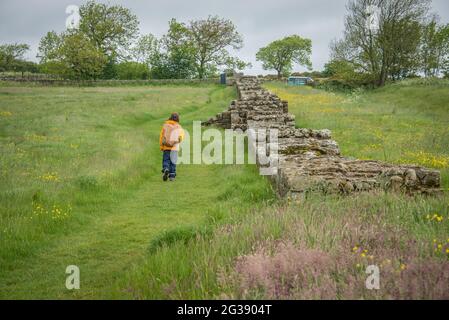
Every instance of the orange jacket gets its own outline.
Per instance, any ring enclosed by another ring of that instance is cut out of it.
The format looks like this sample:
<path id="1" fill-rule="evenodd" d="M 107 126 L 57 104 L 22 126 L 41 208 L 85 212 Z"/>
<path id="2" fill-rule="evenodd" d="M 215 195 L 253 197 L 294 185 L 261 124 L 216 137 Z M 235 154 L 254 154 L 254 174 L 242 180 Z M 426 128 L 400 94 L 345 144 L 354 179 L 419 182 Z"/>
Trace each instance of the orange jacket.
<path id="1" fill-rule="evenodd" d="M 160 142 L 160 150 L 163 151 L 178 151 L 179 149 L 179 145 L 184 139 L 185 134 L 183 129 L 179 123 L 175 121 L 170 120 L 166 120 L 161 130 L 160 135 L 159 144 Z M 171 133 L 178 137 L 178 143 L 177 143 L 173 146 L 168 146 L 164 144 L 164 138 L 166 129 L 167 131 L 167 126 L 174 126 L 175 128 L 175 133 Z"/>

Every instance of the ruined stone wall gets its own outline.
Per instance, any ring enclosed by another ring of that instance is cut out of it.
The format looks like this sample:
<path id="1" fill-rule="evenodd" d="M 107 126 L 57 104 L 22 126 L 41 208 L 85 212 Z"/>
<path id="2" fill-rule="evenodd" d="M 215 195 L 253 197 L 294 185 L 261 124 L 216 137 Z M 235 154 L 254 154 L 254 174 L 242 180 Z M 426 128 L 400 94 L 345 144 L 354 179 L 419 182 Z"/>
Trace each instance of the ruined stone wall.
<path id="1" fill-rule="evenodd" d="M 311 191 L 320 191 L 328 193 L 349 193 L 379 189 L 388 190 L 410 194 L 433 194 L 440 191 L 440 172 L 416 166 L 402 166 L 389 164 L 377 161 L 365 161 L 352 159 L 341 156 L 338 144 L 332 139 L 330 130 L 321 130 L 299 129 L 295 127 L 295 116 L 288 112 L 288 102 L 282 101 L 275 95 L 262 88 L 256 77 L 241 77 L 236 82 L 239 97 L 238 101 L 233 101 L 229 109 L 206 122 L 205 126 L 214 125 L 227 129 L 239 129 L 243 130 L 263 128 L 278 130 L 278 165 L 276 172 L 270 179 L 281 196 L 297 197 Z M 258 150 L 259 153 L 266 153 L 266 150 Z"/>

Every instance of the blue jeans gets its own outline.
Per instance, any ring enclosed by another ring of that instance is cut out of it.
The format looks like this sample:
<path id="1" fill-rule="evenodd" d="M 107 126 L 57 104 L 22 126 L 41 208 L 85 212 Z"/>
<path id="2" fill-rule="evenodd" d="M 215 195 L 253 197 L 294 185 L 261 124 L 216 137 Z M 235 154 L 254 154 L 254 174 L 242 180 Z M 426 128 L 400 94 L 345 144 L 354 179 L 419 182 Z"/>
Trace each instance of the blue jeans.
<path id="1" fill-rule="evenodd" d="M 177 161 L 178 153 L 177 151 L 163 151 L 163 171 L 164 173 L 166 169 L 167 170 L 169 171 L 169 177 L 171 178 L 175 178 L 176 176 L 176 165 Z"/>

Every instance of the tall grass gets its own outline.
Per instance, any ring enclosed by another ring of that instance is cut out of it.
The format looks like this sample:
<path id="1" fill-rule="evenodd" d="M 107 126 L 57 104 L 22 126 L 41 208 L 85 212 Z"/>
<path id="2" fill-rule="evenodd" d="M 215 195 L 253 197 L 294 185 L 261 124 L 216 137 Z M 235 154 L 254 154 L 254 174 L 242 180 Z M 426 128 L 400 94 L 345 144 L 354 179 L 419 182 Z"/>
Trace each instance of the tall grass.
<path id="1" fill-rule="evenodd" d="M 427 199 L 423 198 L 410 199 L 388 194 L 362 194 L 357 196 L 341 198 L 333 197 L 311 196 L 301 203 L 282 203 L 269 207 L 251 209 L 249 214 L 234 222 L 223 225 L 216 230 L 213 237 L 200 235 L 188 242 L 178 242 L 166 247 L 159 248 L 146 262 L 131 272 L 128 280 L 121 284 L 129 298 L 144 299 L 342 299 L 401 299 L 416 298 L 433 299 L 448 298 L 448 286 L 449 256 L 446 252 L 449 247 L 449 209 L 448 198 Z M 368 291 L 364 285 L 367 277 L 365 272 L 368 265 L 378 265 L 381 271 L 381 290 Z M 444 216 L 443 222 L 427 219 L 436 212 Z"/>

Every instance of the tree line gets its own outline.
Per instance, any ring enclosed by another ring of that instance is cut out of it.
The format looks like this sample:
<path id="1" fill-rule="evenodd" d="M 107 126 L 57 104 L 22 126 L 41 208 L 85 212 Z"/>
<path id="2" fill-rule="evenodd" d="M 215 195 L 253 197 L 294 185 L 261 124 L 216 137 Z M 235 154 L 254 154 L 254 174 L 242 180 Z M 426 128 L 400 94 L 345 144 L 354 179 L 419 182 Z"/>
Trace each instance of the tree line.
<path id="1" fill-rule="evenodd" d="M 0 47 L 0 71 L 30 71 L 56 75 L 68 79 L 84 80 L 89 79 L 173 79 L 204 78 L 216 76 L 219 70 L 241 70 L 249 65 L 230 54 L 230 49 L 239 50 L 243 44 L 243 39 L 232 22 L 217 16 L 210 16 L 205 19 L 192 21 L 185 23 L 173 19 L 169 21 L 168 32 L 158 40 L 153 34 L 139 35 L 139 20 L 129 9 L 122 6 L 105 4 L 89 1 L 79 7 L 79 27 L 70 28 L 61 33 L 50 31 L 40 41 L 38 52 L 39 63 L 26 62 L 23 58 L 24 53 L 30 49 L 27 44 L 9 44 Z"/>
<path id="2" fill-rule="evenodd" d="M 103 4 L 89 1 L 79 8 L 80 21 L 78 28 L 71 28 L 59 34 L 51 30 L 41 39 L 38 50 L 39 64 L 28 62 L 23 59 L 24 53 L 30 49 L 26 44 L 3 45 L 0 50 L 0 59 L 3 52 L 8 58 L 0 60 L 0 71 L 27 71 L 55 75 L 63 78 L 80 80 L 93 79 L 186 79 L 197 78 L 201 79 L 217 76 L 219 71 L 231 74 L 235 71 L 243 70 L 251 65 L 230 54 L 230 49 L 239 50 L 243 45 L 243 38 L 231 21 L 217 16 L 210 16 L 205 19 L 192 21 L 185 23 L 173 19 L 168 22 L 168 32 L 159 39 L 151 34 L 139 34 L 139 22 L 136 16 L 124 6 Z M 304 39 L 297 35 L 293 35 L 273 42 L 257 52 L 257 60 L 263 62 L 263 67 L 268 70 L 272 69 L 277 71 L 279 77 L 290 73 L 295 63 L 311 67 L 310 57 L 312 48 L 311 39 Z"/>
<path id="3" fill-rule="evenodd" d="M 238 50 L 243 47 L 243 38 L 232 21 L 215 16 L 185 23 L 173 19 L 168 22 L 168 32 L 158 39 L 153 34 L 139 34 L 139 20 L 130 10 L 122 6 L 97 3 L 91 0 L 80 7 L 79 12 L 80 19 L 78 28 L 71 28 L 61 33 L 50 31 L 40 41 L 38 52 L 39 64 L 23 60 L 24 53 L 30 49 L 26 44 L 0 45 L 0 71 L 25 71 L 46 73 L 69 79 L 186 79 L 215 77 L 222 71 L 230 73 L 252 66 L 229 53 L 231 49 Z M 431 12 L 431 0 L 348 0 L 343 38 L 332 42 L 330 59 L 322 72 L 306 73 L 327 77 L 351 86 L 367 85 L 382 86 L 388 81 L 420 76 L 432 77 L 444 75 L 449 78 L 449 24 L 440 23 L 439 17 Z M 311 71 L 312 40 L 296 35 L 291 35 L 272 42 L 257 51 L 256 58 L 265 70 L 275 70 L 278 78 L 290 75 L 295 65 L 305 66 Z"/>
<path id="4" fill-rule="evenodd" d="M 28 61 L 24 60 L 24 54 L 30 49 L 29 45 L 25 44 L 19 44 L 4 44 L 0 45 L 0 72 L 10 71 L 19 72 L 32 72 L 34 73 L 38 71 L 38 64 Z"/>
<path id="5" fill-rule="evenodd" d="M 342 39 L 334 41 L 331 45 L 331 61 L 325 66 L 325 73 L 350 84 L 384 86 L 387 81 L 391 81 L 420 76 L 433 77 L 442 75 L 449 76 L 449 24 L 441 24 L 437 15 L 431 12 L 431 0 L 350 0 L 347 6 L 348 13 L 346 17 L 344 35 Z"/>

